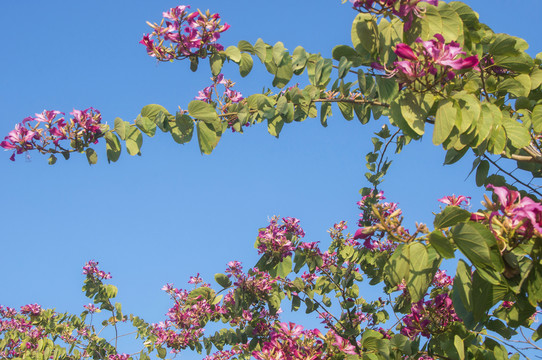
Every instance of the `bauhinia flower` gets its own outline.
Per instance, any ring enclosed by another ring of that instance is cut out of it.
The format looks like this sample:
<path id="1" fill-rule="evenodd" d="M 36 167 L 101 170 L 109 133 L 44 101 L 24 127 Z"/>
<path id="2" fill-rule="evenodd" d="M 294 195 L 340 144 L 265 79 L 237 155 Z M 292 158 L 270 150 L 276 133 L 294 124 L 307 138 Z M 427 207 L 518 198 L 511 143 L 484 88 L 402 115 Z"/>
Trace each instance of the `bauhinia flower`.
<path id="1" fill-rule="evenodd" d="M 103 135 L 101 128 L 101 115 L 99 111 L 93 108 L 89 108 L 85 110 L 77 110 L 75 109 L 71 112 L 72 118 L 68 120 L 59 116 L 65 114 L 55 110 L 45 110 L 40 114 L 35 114 L 35 117 L 27 117 L 20 123 L 0 142 L 0 146 L 7 150 L 15 150 L 9 160 L 15 161 L 15 154 L 20 154 L 32 150 L 36 150 L 43 154 L 47 154 L 64 153 L 74 151 L 82 151 L 91 144 L 96 144 Z"/>
<path id="2" fill-rule="evenodd" d="M 447 205 L 454 206 L 459 206 L 463 203 L 468 206 L 470 202 L 470 197 L 468 197 L 461 195 L 457 196 L 454 194 L 450 195 L 452 196 L 446 196 L 440 199 L 438 199 L 438 201 Z"/>
<path id="3" fill-rule="evenodd" d="M 477 55 L 475 55 L 463 58 L 462 55 L 466 55 L 458 43 L 454 42 L 446 43 L 444 37 L 440 34 L 435 34 L 433 39 L 424 42 L 421 38 L 417 38 L 414 48 L 406 44 L 402 43 L 397 44 L 394 51 L 401 60 L 394 62 L 395 69 L 390 72 L 390 76 L 397 75 L 402 82 L 407 84 L 415 82 L 418 79 L 424 78 L 424 84 L 441 84 L 451 80 L 456 76 L 455 70 L 463 70 L 477 68 L 479 61 Z"/>
<path id="4" fill-rule="evenodd" d="M 182 5 L 171 9 L 163 13 L 163 19 L 160 24 L 146 22 L 154 30 L 152 33 L 144 35 L 140 43 L 146 47 L 148 55 L 155 58 L 160 61 L 170 61 L 176 59 L 183 59 L 191 57 L 201 58 L 205 58 L 209 52 L 223 51 L 223 46 L 217 43 L 221 33 L 227 30 L 230 26 L 227 24 L 221 25 L 219 14 L 204 13 L 199 10 L 191 13 L 188 12 L 189 6 Z"/>

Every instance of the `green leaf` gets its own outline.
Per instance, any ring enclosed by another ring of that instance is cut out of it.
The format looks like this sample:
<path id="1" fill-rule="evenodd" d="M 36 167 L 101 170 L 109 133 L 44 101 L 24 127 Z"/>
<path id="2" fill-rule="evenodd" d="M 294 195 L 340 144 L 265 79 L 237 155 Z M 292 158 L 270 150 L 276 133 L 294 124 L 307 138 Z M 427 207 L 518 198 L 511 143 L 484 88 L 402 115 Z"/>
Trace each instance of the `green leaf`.
<path id="1" fill-rule="evenodd" d="M 342 114 L 347 121 L 352 120 L 354 117 L 353 108 L 353 104 L 349 103 L 341 102 L 337 103 L 337 104 Z"/>
<path id="2" fill-rule="evenodd" d="M 97 163 L 97 153 L 91 148 L 87 148 L 85 152 L 86 152 L 86 155 L 89 165 L 92 165 Z"/>
<path id="3" fill-rule="evenodd" d="M 217 76 L 221 72 L 223 64 L 223 60 L 221 56 L 217 53 L 215 53 L 211 55 L 209 59 L 211 70 L 213 76 Z"/>
<path id="4" fill-rule="evenodd" d="M 241 56 L 241 60 L 239 66 L 240 76 L 245 77 L 249 74 L 252 69 L 253 65 L 253 61 L 252 56 L 246 53 L 242 53 Z"/>
<path id="5" fill-rule="evenodd" d="M 278 138 L 284 124 L 284 119 L 280 116 L 275 116 L 272 118 L 268 119 L 268 130 L 269 134 L 277 138 Z"/>
<path id="6" fill-rule="evenodd" d="M 352 25 L 351 38 L 355 49 L 361 56 L 364 62 L 368 61 L 374 57 L 379 51 L 379 41 L 378 27 L 374 17 L 368 14 L 360 13 L 355 18 Z"/>
<path id="7" fill-rule="evenodd" d="M 306 65 L 308 59 L 308 55 L 304 48 L 300 46 L 298 46 L 294 51 L 292 57 L 292 68 L 294 72 L 298 75 L 302 72 Z"/>
<path id="8" fill-rule="evenodd" d="M 457 121 L 456 119 L 455 125 L 458 129 L 461 134 L 468 131 L 472 124 L 477 124 L 480 117 L 481 111 L 481 105 L 477 97 L 471 94 L 465 92 L 461 92 L 454 95 L 453 97 L 457 102 L 457 104 L 460 110 L 459 112 L 461 116 L 457 116 Z"/>
<path id="9" fill-rule="evenodd" d="M 492 127 L 495 121 L 494 113 L 493 108 L 495 107 L 498 113 L 498 116 L 502 116 L 500 109 L 493 104 L 487 103 L 482 103 L 482 110 L 481 115 L 476 126 L 476 131 L 478 135 L 478 144 L 482 143 L 489 135 L 491 132 Z"/>
<path id="10" fill-rule="evenodd" d="M 429 234 L 429 242 L 438 252 L 441 255 L 445 258 L 450 259 L 455 257 L 454 252 L 454 248 L 449 239 L 445 236 L 439 230 L 435 230 Z"/>
<path id="11" fill-rule="evenodd" d="M 182 114 L 178 112 L 175 118 L 175 126 L 171 128 L 171 134 L 175 142 L 182 144 L 186 143 L 190 141 L 193 135 L 194 125 L 194 120 L 187 115 Z"/>
<path id="12" fill-rule="evenodd" d="M 500 34 L 495 34 L 495 36 L 490 44 L 488 52 L 494 55 L 517 55 L 522 51 L 526 50 L 528 46 L 525 40 L 503 33 L 498 33 Z"/>
<path id="13" fill-rule="evenodd" d="M 115 132 L 119 135 L 120 139 L 125 140 L 126 138 L 126 128 L 129 127 L 129 123 L 124 121 L 121 119 L 117 117 L 114 121 L 114 128 Z"/>
<path id="14" fill-rule="evenodd" d="M 467 328 L 473 328 L 474 322 L 472 312 L 471 294 L 472 284 L 470 267 L 461 258 L 458 262 L 456 273 L 453 284 L 452 297 L 454 308 L 457 314 L 464 322 Z"/>
<path id="15" fill-rule="evenodd" d="M 282 260 L 277 266 L 277 276 L 278 276 L 284 279 L 285 278 L 292 272 L 292 258 L 291 256 L 287 256 L 287 257 L 282 259 Z"/>
<path id="16" fill-rule="evenodd" d="M 476 185 L 480 187 L 485 185 L 486 183 L 489 170 L 490 166 L 488 161 L 484 160 L 482 161 L 481 161 L 477 169 L 476 176 Z"/>
<path id="17" fill-rule="evenodd" d="M 410 126 L 403 116 L 402 111 L 400 104 L 396 100 L 390 104 L 390 114 L 389 114 L 391 122 L 398 127 L 408 136 L 414 139 L 419 139 L 420 137 Z"/>
<path id="18" fill-rule="evenodd" d="M 284 88 L 289 82 L 293 76 L 292 62 L 290 57 L 286 56 L 284 61 L 282 63 L 277 69 L 275 74 L 275 78 L 273 80 L 273 86 L 280 88 Z"/>
<path id="19" fill-rule="evenodd" d="M 410 248 L 404 244 L 400 244 L 389 259 L 384 268 L 384 272 L 388 285 L 395 286 L 401 283 L 403 279 L 408 280 L 410 267 L 409 263 L 410 255 Z"/>
<path id="20" fill-rule="evenodd" d="M 343 56 L 340 60 L 339 62 L 338 69 L 338 73 L 339 71 L 338 77 L 341 79 L 345 77 L 348 73 L 349 72 L 351 67 L 352 67 L 352 62 L 347 59 L 347 58 Z"/>
<path id="21" fill-rule="evenodd" d="M 542 69 L 535 67 L 531 72 L 530 76 L 531 86 L 531 90 L 534 90 L 538 88 L 542 83 Z"/>
<path id="22" fill-rule="evenodd" d="M 397 18 L 392 19 L 390 23 L 387 19 L 383 18 L 378 25 L 380 45 L 380 52 L 379 56 L 382 64 L 391 64 L 397 57 L 393 50 L 393 46 L 403 41 L 403 24 L 401 20 Z"/>
<path id="23" fill-rule="evenodd" d="M 280 66 L 288 55 L 287 50 L 282 42 L 279 41 L 274 45 L 272 50 L 273 62 L 274 62 L 276 66 Z"/>
<path id="24" fill-rule="evenodd" d="M 253 48 L 255 53 L 258 57 L 262 63 L 264 63 L 266 59 L 267 55 L 267 49 L 268 45 L 260 38 L 258 38 Z"/>
<path id="25" fill-rule="evenodd" d="M 426 93 L 423 98 L 417 96 L 410 91 L 406 91 L 401 93 L 398 99 L 401 108 L 401 112 L 403 117 L 414 132 L 419 135 L 424 135 L 424 130 L 425 122 L 433 104 L 435 98 L 430 93 Z"/>
<path id="26" fill-rule="evenodd" d="M 240 51 L 248 52 L 252 54 L 256 53 L 255 52 L 253 47 L 249 42 L 244 40 L 240 40 L 238 43 L 237 47 L 238 47 Z"/>
<path id="27" fill-rule="evenodd" d="M 127 152 L 131 155 L 135 155 L 140 154 L 140 149 L 142 145 L 143 139 L 142 135 L 140 131 L 136 126 L 132 125 L 127 131 L 126 136 L 126 144 Z"/>
<path id="28" fill-rule="evenodd" d="M 440 213 L 435 216 L 434 225 L 436 229 L 441 229 L 449 227 L 465 221 L 469 219 L 471 215 L 469 211 L 460 208 L 456 206 L 446 206 L 446 208 Z"/>
<path id="29" fill-rule="evenodd" d="M 334 47 L 332 51 L 332 55 L 333 59 L 339 61 L 344 56 L 348 61 L 352 62 L 352 67 L 356 67 L 360 66 L 363 62 L 363 60 L 356 51 L 356 50 L 349 46 L 345 45 L 339 45 Z M 295 56 L 295 51 L 294 54 Z"/>
<path id="30" fill-rule="evenodd" d="M 542 132 L 542 104 L 539 104 L 534 107 L 531 120 L 532 120 L 532 124 L 534 132 L 538 133 Z"/>
<path id="31" fill-rule="evenodd" d="M 324 86 L 330 81 L 330 77 L 332 70 L 333 64 L 331 59 L 321 59 L 315 64 L 313 81 L 310 83 L 317 86 Z"/>
<path id="32" fill-rule="evenodd" d="M 277 312 L 280 308 L 281 300 L 276 294 L 272 294 L 269 298 L 268 301 L 269 309 L 271 314 L 273 315 L 277 313 Z"/>
<path id="33" fill-rule="evenodd" d="M 531 141 L 530 133 L 522 124 L 514 120 L 503 121 L 503 126 L 507 137 L 515 148 L 521 148 L 525 147 L 529 145 Z"/>
<path id="34" fill-rule="evenodd" d="M 163 106 L 156 104 L 151 104 L 144 106 L 141 111 L 141 116 L 149 118 L 152 121 L 156 123 L 157 121 L 157 117 L 158 117 L 160 113 L 167 116 L 171 116 L 171 115 Z"/>
<path id="35" fill-rule="evenodd" d="M 506 134 L 505 130 L 501 124 L 498 124 L 493 127 L 489 141 L 489 150 L 494 154 L 501 154 L 504 150 L 506 146 Z"/>
<path id="36" fill-rule="evenodd" d="M 383 76 L 377 76 L 375 77 L 379 100 L 385 103 L 389 103 L 396 98 L 399 92 L 398 84 L 396 80 L 392 78 L 387 78 Z"/>
<path id="37" fill-rule="evenodd" d="M 433 136 L 433 143 L 436 145 L 440 145 L 447 139 L 451 132 L 456 120 L 458 113 L 457 108 L 455 108 L 453 102 L 448 100 L 441 100 L 438 105 L 438 109 L 436 115 L 435 122 L 435 126 Z"/>
<path id="38" fill-rule="evenodd" d="M 324 103 L 326 102 L 322 103 L 320 111 L 320 119 L 322 126 L 327 127 L 327 118 L 331 116 L 332 115 L 331 104 L 332 103 Z"/>
<path id="39" fill-rule="evenodd" d="M 214 279 L 215 277 L 215 281 L 224 288 L 226 288 L 230 287 L 232 283 L 230 279 L 229 279 L 227 275 L 219 273 L 216 273 Z"/>
<path id="40" fill-rule="evenodd" d="M 455 10 L 450 5 L 443 2 L 439 2 L 437 10 L 438 10 L 440 17 L 442 29 L 443 30 L 438 32 L 443 35 L 447 42 L 452 41 L 461 41 L 464 33 L 463 26 L 463 22 L 461 18 Z"/>
<path id="41" fill-rule="evenodd" d="M 193 100 L 188 105 L 188 111 L 190 116 L 196 119 L 201 120 L 205 122 L 213 122 L 218 121 L 218 116 L 215 109 L 212 105 L 199 100 Z"/>
<path id="42" fill-rule="evenodd" d="M 212 123 L 208 123 L 203 121 L 198 121 L 196 126 L 197 130 L 199 144 L 201 153 L 209 155 L 217 145 L 221 137 L 222 133 L 221 122 Z"/>
<path id="43" fill-rule="evenodd" d="M 105 139 L 106 143 L 105 145 L 107 152 L 107 161 L 109 162 L 113 161 L 114 162 L 118 160 L 120 156 L 121 150 L 119 138 L 113 132 L 109 131 L 105 133 Z"/>
<path id="44" fill-rule="evenodd" d="M 529 78 L 527 74 L 522 74 L 515 78 L 508 78 L 503 80 L 499 82 L 497 86 L 497 90 L 502 91 L 508 92 L 512 98 L 516 98 L 529 95 L 531 83 Z M 523 80 L 527 79 L 527 81 L 519 81 L 523 79 Z M 525 76 L 522 79 L 521 76 Z"/>
<path id="45" fill-rule="evenodd" d="M 155 134 L 157 125 L 151 120 L 149 118 L 145 117 L 138 116 L 136 119 L 135 123 L 138 128 L 143 132 L 150 137 L 153 137 Z"/>
<path id="46" fill-rule="evenodd" d="M 459 358 L 460 360 L 464 360 L 465 358 L 465 352 L 463 340 L 457 335 L 455 335 L 454 338 L 454 346 L 459 356 Z"/>
<path id="47" fill-rule="evenodd" d="M 53 165 L 55 164 L 57 160 L 56 155 L 55 157 L 52 153 L 48 159 L 48 163 L 49 165 Z"/>
<path id="48" fill-rule="evenodd" d="M 247 104 L 250 110 L 262 110 L 265 108 L 274 107 L 276 103 L 273 99 L 263 94 L 253 94 L 247 98 Z"/>
<path id="49" fill-rule="evenodd" d="M 490 253 L 491 250 L 489 244 L 495 243 L 495 239 L 493 233 L 483 225 L 478 223 L 460 223 L 452 228 L 452 236 L 455 243 L 464 255 L 477 267 L 494 267 Z"/>
<path id="50" fill-rule="evenodd" d="M 158 353 L 158 355 L 161 359 L 165 359 L 165 358 L 167 355 L 167 351 L 166 349 L 159 346 L 157 346 L 156 349 Z"/>
<path id="51" fill-rule="evenodd" d="M 498 333 L 498 334 L 507 339 L 510 339 L 513 335 L 517 334 L 517 332 L 510 328 L 505 324 L 501 321 L 496 319 L 492 319 L 488 321 L 487 320 L 486 326 L 488 330 Z"/>
<path id="52" fill-rule="evenodd" d="M 408 289 L 411 296 L 412 302 L 417 302 L 423 298 L 433 278 L 434 274 L 432 270 L 433 266 L 432 262 L 430 262 L 426 246 L 418 242 L 415 242 L 408 245 L 409 249 L 409 256 L 408 256 L 410 268 L 410 272 L 407 284 Z"/>
<path id="53" fill-rule="evenodd" d="M 519 55 L 507 56 L 509 55 L 494 56 L 494 61 L 495 65 L 520 73 L 530 73 L 534 65 L 533 59 L 526 53 L 520 53 Z"/>
<path id="54" fill-rule="evenodd" d="M 241 54 L 238 48 L 234 46 L 228 46 L 230 47 L 226 48 L 225 53 L 228 58 L 236 63 L 239 63 L 241 60 Z"/>

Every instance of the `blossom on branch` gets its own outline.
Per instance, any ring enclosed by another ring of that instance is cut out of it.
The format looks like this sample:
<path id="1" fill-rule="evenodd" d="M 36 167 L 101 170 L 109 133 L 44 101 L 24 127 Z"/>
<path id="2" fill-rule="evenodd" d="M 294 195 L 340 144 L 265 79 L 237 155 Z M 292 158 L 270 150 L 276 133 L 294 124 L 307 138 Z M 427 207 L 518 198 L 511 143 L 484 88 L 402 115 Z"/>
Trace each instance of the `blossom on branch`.
<path id="1" fill-rule="evenodd" d="M 154 57 L 160 61 L 171 61 L 175 59 L 183 59 L 191 57 L 200 58 L 204 58 L 211 52 L 221 51 L 225 48 L 217 42 L 221 33 L 230 28 L 228 24 L 221 25 L 219 14 L 202 13 L 200 10 L 190 13 L 187 10 L 191 7 L 182 5 L 171 9 L 163 13 L 163 19 L 160 24 L 147 22 L 154 32 L 144 35 L 140 43 L 145 46 L 149 56 Z"/>
<path id="2" fill-rule="evenodd" d="M 68 153 L 74 151 L 82 151 L 91 144 L 96 144 L 103 135 L 101 128 L 101 113 L 92 107 L 84 110 L 77 110 L 75 109 L 71 112 L 72 118 L 67 120 L 63 117 L 58 118 L 59 115 L 64 115 L 64 113 L 54 110 L 45 110 L 40 114 L 35 114 L 35 117 L 27 117 L 20 123 L 0 142 L 0 146 L 7 150 L 15 150 L 10 159 L 14 162 L 16 154 L 20 154 L 32 150 L 36 150 L 43 154 Z M 66 145 L 64 142 L 70 142 Z"/>
<path id="3" fill-rule="evenodd" d="M 440 34 L 435 34 L 433 39 L 424 42 L 421 38 L 417 38 L 414 48 L 406 44 L 402 43 L 397 44 L 394 51 L 398 57 L 405 60 L 394 61 L 395 70 L 390 71 L 389 76 L 397 76 L 402 83 L 409 84 L 420 81 L 426 86 L 433 86 L 436 84 L 443 84 L 455 78 L 456 74 L 453 70 L 466 70 L 476 68 L 479 62 L 477 55 L 470 56 L 465 58 L 460 56 L 466 54 L 457 42 L 446 43 L 444 37 Z"/>

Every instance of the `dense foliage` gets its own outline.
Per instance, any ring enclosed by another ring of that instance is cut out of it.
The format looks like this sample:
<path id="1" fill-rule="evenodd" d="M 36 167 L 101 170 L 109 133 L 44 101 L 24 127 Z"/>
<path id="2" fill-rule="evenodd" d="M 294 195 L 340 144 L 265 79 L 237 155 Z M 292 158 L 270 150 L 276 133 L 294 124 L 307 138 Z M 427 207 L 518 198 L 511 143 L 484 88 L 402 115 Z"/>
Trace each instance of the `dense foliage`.
<path id="1" fill-rule="evenodd" d="M 105 139 L 108 161 L 117 162 L 124 147 L 130 156 L 140 154 L 144 134 L 153 138 L 157 129 L 170 134 L 178 144 L 188 143 L 195 133 L 202 153 L 211 154 L 226 131 L 243 132 L 244 128 L 267 122 L 268 133 L 278 137 L 284 125 L 318 116 L 325 127 L 334 102 L 345 120 L 357 119 L 363 124 L 384 116 L 390 121 L 371 139 L 375 149 L 366 155 L 368 187 L 361 189 L 360 218 L 352 234 L 343 221 L 330 228 L 331 244 L 325 249 L 315 242 L 303 242 L 304 232 L 297 218 L 272 218 L 268 226 L 259 230 L 256 247 L 261 259 L 246 271 L 240 262 L 230 261 L 223 273 L 215 275 L 216 288 L 195 275 L 190 291 L 167 284 L 164 289 L 173 303 L 164 321 L 153 325 L 136 316 L 123 314 L 122 306 L 114 300 L 118 289 L 104 282 L 112 276 L 99 269 L 96 261 L 89 261 L 82 270 L 86 276 L 83 290 L 91 301 L 82 314 L 60 314 L 33 303 L 18 310 L 0 306 L 0 358 L 63 359 L 147 359 L 154 353 L 163 358 L 190 349 L 207 353 L 206 359 L 503 359 L 525 357 L 541 348 L 536 344 L 542 336 L 542 326 L 532 327 L 542 301 L 542 196 L 533 181 L 540 176 L 542 163 L 542 52 L 533 59 L 524 40 L 507 34 L 495 34 L 465 3 L 430 0 L 355 0 L 350 3 L 356 13 L 352 26 L 352 45 L 337 45 L 330 60 L 299 47 L 290 53 L 281 42 L 271 45 L 260 39 L 254 44 L 241 40 L 237 46 L 225 47 L 218 42 L 230 25 L 221 23 L 219 15 L 179 6 L 164 12 L 161 23 L 149 23 L 153 31 L 140 40 L 148 55 L 160 61 L 188 60 L 192 71 L 201 70 L 203 61 L 209 62 L 213 83 L 199 92 L 186 108 L 173 114 L 158 104 L 145 105 L 133 124 L 117 117 L 112 128 L 102 122 L 98 109 L 74 110 L 69 119 L 55 109 L 24 119 L 0 144 L 4 148 L 13 151 L 11 158 L 32 150 L 49 155 L 50 165 L 55 163 L 59 154 L 68 159 L 71 153 L 85 153 L 90 164 L 97 163 L 97 152 L 91 147 Z M 391 163 L 385 155 L 421 138 L 431 128 L 433 143 L 446 151 L 446 164 L 456 163 L 470 150 L 475 156 L 472 171 L 476 171 L 476 184 L 490 191 L 480 211 L 467 211 L 468 198 L 452 195 L 438 200 L 446 205 L 431 224 L 417 223 L 415 229 L 405 229 L 401 210 L 394 202 L 387 202 L 379 186 Z M 256 58 L 274 77 L 271 90 L 244 97 L 221 72 L 224 62 L 237 63 L 241 77 L 249 76 Z M 141 351 L 131 354 L 117 354 L 118 327 L 120 322 L 131 322 L 142 343 Z M 321 329 L 305 329 L 302 325 L 282 322 L 279 314 L 285 306 L 316 316 L 322 323 Z M 359 292 L 363 280 L 384 290 L 379 299 L 369 300 Z M 107 313 L 101 325 L 115 329 L 115 339 L 107 341 L 93 320 L 101 312 Z M 444 260 L 458 258 L 455 276 L 451 277 L 440 269 Z M 309 84 L 303 87 L 291 80 L 306 73 Z M 210 323 L 218 323 L 221 329 L 211 334 L 204 332 Z M 506 167 L 495 163 L 499 157 L 510 160 Z"/>

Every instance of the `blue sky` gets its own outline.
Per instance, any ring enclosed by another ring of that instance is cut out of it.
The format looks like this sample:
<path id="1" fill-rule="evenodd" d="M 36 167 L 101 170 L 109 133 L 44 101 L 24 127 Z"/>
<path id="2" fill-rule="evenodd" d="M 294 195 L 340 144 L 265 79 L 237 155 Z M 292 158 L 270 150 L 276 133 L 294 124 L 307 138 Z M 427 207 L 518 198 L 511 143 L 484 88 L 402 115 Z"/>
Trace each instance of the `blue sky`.
<path id="1" fill-rule="evenodd" d="M 0 164 L 3 206 L 0 211 L 3 235 L 0 257 L 0 303 L 14 307 L 36 302 L 59 311 L 80 312 L 87 302 L 80 290 L 83 278 L 81 268 L 88 259 L 96 259 L 104 270 L 111 272 L 125 312 L 138 314 L 150 322 L 160 322 L 169 305 L 167 295 L 159 290 L 167 282 L 183 288 L 189 276 L 199 272 L 209 281 L 231 260 L 240 260 L 249 268 L 258 258 L 253 246 L 258 230 L 274 215 L 298 217 L 307 234 L 306 241 L 328 241 L 326 230 L 339 220 L 349 220 L 353 232 L 357 215 L 358 190 L 364 186 L 364 155 L 371 150 L 370 135 L 384 123 L 382 119 L 365 126 L 334 116 L 324 130 L 316 118 L 285 126 L 278 140 L 268 134 L 265 126 L 249 128 L 244 135 L 227 133 L 211 156 L 201 156 L 197 144 L 177 145 L 165 133 L 144 140 L 141 158 L 124 153 L 116 164 L 107 164 L 103 144 L 97 146 L 100 162 L 91 168 L 83 155 L 49 166 L 45 157 L 33 153 L 30 160 L 20 155 L 15 163 L 8 160 L 10 152 L 0 153 Z M 173 111 L 179 106 L 186 107 L 200 89 L 210 84 L 206 62 L 198 73 L 190 73 L 187 62 L 157 64 L 137 41 L 149 30 L 144 21 L 160 21 L 162 11 L 180 4 L 173 1 L 113 1 L 73 2 L 54 0 L 45 2 L 33 0 L 3 4 L 0 25 L 5 40 L 0 59 L 3 72 L 0 84 L 0 135 L 5 136 L 21 119 L 48 108 L 67 112 L 92 106 L 102 111 L 103 119 L 111 124 L 116 116 L 131 122 L 145 104 L 158 103 Z M 301 44 L 309 51 L 329 56 L 334 45 L 350 43 L 350 25 L 356 13 L 338 1 L 278 1 L 271 2 L 202 0 L 191 6 L 218 12 L 231 27 L 220 40 L 226 47 L 243 39 L 254 43 L 259 36 L 269 43 L 283 41 L 290 50 Z M 471 178 L 465 179 L 471 167 L 468 158 L 452 166 L 443 167 L 444 152 L 432 146 L 430 136 L 396 156 L 383 187 L 389 201 L 399 202 L 409 223 L 431 220 L 431 213 L 440 209 L 436 199 L 452 193 L 471 196 L 476 210 L 483 194 Z M 511 6 L 509 1 L 467 1 L 496 32 L 505 32 L 527 39 L 532 56 L 542 50 L 537 30 L 542 3 L 537 0 L 522 1 L 520 6 Z M 224 72 L 245 96 L 271 86 L 272 77 L 256 63 L 254 72 L 243 80 L 234 66 L 225 66 Z"/>

